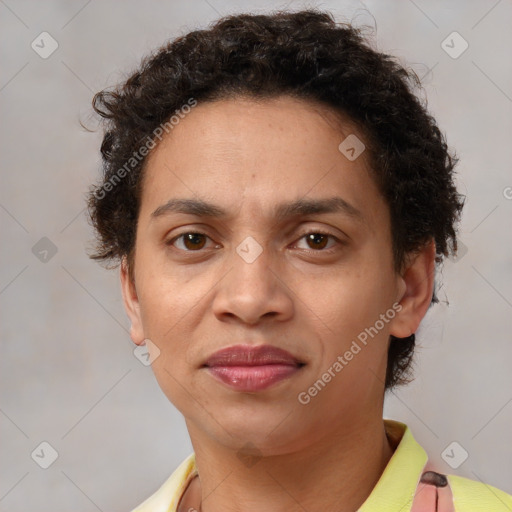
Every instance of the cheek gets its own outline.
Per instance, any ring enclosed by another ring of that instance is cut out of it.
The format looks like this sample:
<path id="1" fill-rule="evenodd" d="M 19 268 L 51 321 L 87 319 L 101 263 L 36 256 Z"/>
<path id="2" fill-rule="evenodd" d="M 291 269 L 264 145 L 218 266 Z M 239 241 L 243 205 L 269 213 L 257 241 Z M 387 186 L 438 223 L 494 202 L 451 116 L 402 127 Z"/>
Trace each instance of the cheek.
<path id="1" fill-rule="evenodd" d="M 379 374 L 387 352 L 387 341 L 389 337 L 389 322 L 391 315 L 385 318 L 388 322 L 381 319 L 392 307 L 391 284 L 383 270 L 379 272 L 376 266 L 367 266 L 356 272 L 340 273 L 339 278 L 326 281 L 310 305 L 316 315 L 311 318 L 320 318 L 315 321 L 317 325 L 312 328 L 321 330 L 325 352 L 322 358 L 322 371 L 332 366 L 339 356 L 345 357 L 347 363 L 342 372 L 344 376 L 338 383 L 361 379 L 363 370 L 369 379 L 374 379 L 374 374 Z M 374 373 L 367 371 L 368 367 L 372 369 Z"/>
<path id="2" fill-rule="evenodd" d="M 160 350 L 160 355 L 153 365 L 155 373 L 159 372 L 165 379 L 167 370 L 174 376 L 185 376 L 192 371 L 192 359 L 189 352 L 198 339 L 198 333 L 205 320 L 205 308 L 212 295 L 208 294 L 216 280 L 198 276 L 192 277 L 178 268 L 172 275 L 163 271 L 153 270 L 147 270 L 140 275 L 141 288 L 139 296 L 141 308 L 141 315 L 145 336 L 154 342 Z"/>
<path id="3" fill-rule="evenodd" d="M 148 335 L 152 335 L 159 338 L 165 338 L 175 335 L 177 331 L 183 328 L 182 321 L 200 301 L 204 293 L 199 282 L 189 283 L 189 279 L 180 274 L 180 268 L 176 269 L 173 274 L 169 274 L 169 269 L 149 262 L 146 269 L 140 273 L 140 286 L 139 297 L 143 322 Z"/>
<path id="4" fill-rule="evenodd" d="M 159 386 L 167 398 L 180 412 L 186 416 L 190 416 L 193 408 L 198 407 L 200 413 L 201 407 L 197 404 L 204 402 L 202 397 L 198 403 L 197 395 L 192 391 L 194 385 L 189 376 L 182 373 L 184 367 L 177 363 L 176 359 L 172 357 L 170 353 L 161 353 L 161 356 L 154 361 L 152 365 L 152 369 Z"/>
<path id="5" fill-rule="evenodd" d="M 159 353 L 152 363 L 152 370 L 160 387 L 171 403 L 183 413 L 187 408 L 187 403 L 190 399 L 190 395 L 187 391 L 192 384 L 191 380 L 192 368 L 188 361 L 188 352 L 192 338 L 190 323 L 192 306 L 184 295 L 175 291 L 175 287 L 171 285 L 165 279 L 156 279 L 147 289 L 151 291 L 144 296 L 144 304 L 141 308 L 145 334 L 150 339 L 157 345 Z"/>
<path id="6" fill-rule="evenodd" d="M 188 304 L 186 298 L 181 294 L 165 279 L 151 279 L 148 275 L 147 279 L 140 279 L 143 284 L 139 293 L 139 300 L 143 327 L 145 337 L 151 340 L 158 348 L 160 352 L 157 359 L 152 365 L 154 369 L 163 365 L 174 372 L 174 362 L 184 357 L 186 333 L 184 333 L 183 322 L 191 308 Z"/>
<path id="7" fill-rule="evenodd" d="M 308 301 L 314 311 L 318 312 L 318 316 L 329 326 L 336 326 L 336 332 L 352 332 L 357 326 L 364 327 L 371 319 L 374 323 L 387 301 L 388 292 L 387 290 L 389 285 L 384 282 L 375 267 L 369 265 L 358 269 L 342 269 L 338 272 L 327 277 L 322 282 L 310 283 L 313 291 L 303 296 L 310 295 Z"/>

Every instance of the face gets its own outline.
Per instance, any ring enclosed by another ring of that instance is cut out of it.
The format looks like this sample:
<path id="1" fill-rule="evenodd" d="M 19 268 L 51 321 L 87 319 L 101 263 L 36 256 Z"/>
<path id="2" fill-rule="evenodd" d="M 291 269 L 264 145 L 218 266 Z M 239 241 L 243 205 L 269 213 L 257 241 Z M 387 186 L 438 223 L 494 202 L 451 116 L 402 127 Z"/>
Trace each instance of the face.
<path id="1" fill-rule="evenodd" d="M 124 264 L 121 273 L 125 305 L 132 324 L 131 337 L 139 345 L 145 338 L 154 360 L 151 366 L 164 393 L 184 415 L 190 429 L 233 449 L 250 442 L 269 455 L 289 452 L 337 431 L 355 429 L 373 415 L 381 415 L 389 334 L 404 338 L 414 331 L 429 304 L 417 297 L 419 273 L 394 273 L 389 210 L 370 175 L 365 152 L 353 160 L 337 147 L 350 135 L 363 139 L 349 121 L 341 122 L 323 106 L 287 97 L 268 100 L 232 99 L 196 105 L 155 149 L 147 161 L 135 246 L 134 284 L 129 280 Z M 287 351 L 301 364 L 234 370 L 204 366 L 215 352 L 236 345 L 255 346 L 268 345 Z M 197 204 L 169 202 L 177 199 L 207 202 L 212 208 L 200 208 Z M 430 259 L 418 265 L 431 270 Z M 231 384 L 217 378 L 222 374 Z"/>

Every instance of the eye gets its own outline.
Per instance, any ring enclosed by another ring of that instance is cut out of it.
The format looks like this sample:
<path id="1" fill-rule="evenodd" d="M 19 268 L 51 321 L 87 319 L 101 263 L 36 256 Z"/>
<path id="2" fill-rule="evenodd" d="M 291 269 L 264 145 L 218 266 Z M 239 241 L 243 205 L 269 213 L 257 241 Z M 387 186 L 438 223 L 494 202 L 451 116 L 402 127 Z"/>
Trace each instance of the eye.
<path id="1" fill-rule="evenodd" d="M 184 232 L 174 237 L 165 244 L 170 245 L 175 247 L 180 250 L 187 252 L 197 252 L 204 248 L 207 240 L 211 238 L 203 232 Z M 307 250 L 311 249 L 311 252 L 325 252 L 329 253 L 334 251 L 332 245 L 327 249 L 325 249 L 330 239 L 334 240 L 333 245 L 340 242 L 334 235 L 320 230 L 313 230 L 306 233 L 302 234 L 299 240 L 305 240 L 308 245 Z M 181 242 L 181 247 L 175 243 L 179 241 Z M 214 247 L 220 247 L 218 244 Z"/>
<path id="2" fill-rule="evenodd" d="M 183 247 L 177 247 L 178 249 L 183 250 L 189 252 L 194 252 L 203 249 L 205 243 L 205 239 L 210 239 L 206 234 L 199 232 L 185 232 L 173 238 L 165 244 L 174 246 L 176 241 L 182 240 Z"/>
<path id="3" fill-rule="evenodd" d="M 334 240 L 334 245 L 340 241 L 333 235 L 329 233 L 318 230 L 312 230 L 302 235 L 299 240 L 305 240 L 308 245 L 309 249 L 312 249 L 312 252 L 332 252 L 332 245 L 326 250 L 324 250 L 328 242 L 329 238 Z"/>

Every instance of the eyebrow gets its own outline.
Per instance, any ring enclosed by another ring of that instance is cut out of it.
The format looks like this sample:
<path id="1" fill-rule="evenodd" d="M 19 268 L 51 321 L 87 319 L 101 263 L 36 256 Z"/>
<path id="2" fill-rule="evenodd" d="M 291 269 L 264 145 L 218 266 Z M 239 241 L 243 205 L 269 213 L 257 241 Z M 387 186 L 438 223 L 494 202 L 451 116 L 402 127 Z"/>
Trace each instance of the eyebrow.
<path id="1" fill-rule="evenodd" d="M 342 213 L 358 221 L 365 221 L 363 214 L 356 208 L 340 197 L 336 196 L 331 198 L 319 199 L 310 199 L 302 198 L 292 201 L 279 204 L 274 209 L 273 216 L 277 222 L 293 217 L 316 214 L 335 213 Z M 206 217 L 223 219 L 228 216 L 228 212 L 221 207 L 203 200 L 191 199 L 171 199 L 154 210 L 150 217 L 153 219 L 172 213 L 179 213 L 193 215 L 200 217 Z"/>

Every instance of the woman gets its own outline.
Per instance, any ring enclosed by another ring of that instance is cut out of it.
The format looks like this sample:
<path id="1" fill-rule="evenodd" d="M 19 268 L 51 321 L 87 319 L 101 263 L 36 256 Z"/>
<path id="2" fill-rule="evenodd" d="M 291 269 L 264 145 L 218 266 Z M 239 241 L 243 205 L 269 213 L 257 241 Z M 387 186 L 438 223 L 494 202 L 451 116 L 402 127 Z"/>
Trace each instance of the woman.
<path id="1" fill-rule="evenodd" d="M 468 479 L 445 475 L 428 462 L 428 456 L 403 423 L 382 419 L 384 392 L 408 380 L 416 332 L 434 297 L 435 266 L 457 249 L 455 228 L 464 204 L 453 183 L 455 162 L 436 123 L 413 93 L 415 78 L 390 57 L 372 50 L 354 27 L 335 23 L 328 13 L 312 11 L 224 17 L 208 30 L 192 32 L 157 50 L 117 91 L 97 93 L 93 103 L 96 111 L 108 121 L 102 146 L 104 179 L 90 190 L 89 212 L 98 234 L 98 249 L 92 258 L 120 262 L 123 299 L 131 324 L 131 338 L 148 357 L 162 390 L 185 417 L 194 451 L 153 495 L 135 511 L 359 510 L 363 511 L 506 510 L 512 508 L 512 498 L 502 491 Z M 452 447 L 453 457 L 461 457 L 460 445 Z"/>

